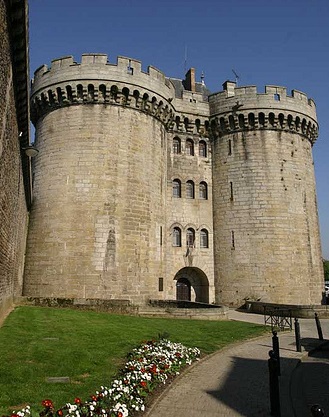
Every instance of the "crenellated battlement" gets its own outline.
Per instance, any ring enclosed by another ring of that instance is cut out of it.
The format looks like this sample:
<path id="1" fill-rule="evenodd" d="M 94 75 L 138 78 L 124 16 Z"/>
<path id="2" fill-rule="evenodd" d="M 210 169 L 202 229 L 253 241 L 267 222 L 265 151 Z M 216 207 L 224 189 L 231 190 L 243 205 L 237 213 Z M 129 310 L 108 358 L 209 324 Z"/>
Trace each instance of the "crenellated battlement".
<path id="1" fill-rule="evenodd" d="M 109 104 L 127 106 L 148 113 L 157 118 L 169 127 L 174 119 L 174 109 L 171 103 L 175 94 L 174 87 L 161 71 L 149 65 L 147 72 L 143 72 L 141 62 L 137 60 L 119 56 L 116 64 L 109 64 L 107 54 L 83 54 L 80 64 L 75 62 L 72 56 L 66 56 L 52 61 L 50 69 L 45 64 L 35 71 L 35 77 L 32 82 L 31 111 L 32 122 L 36 123 L 39 117 L 60 107 L 81 104 Z"/>
<path id="2" fill-rule="evenodd" d="M 200 120 L 208 117 L 209 111 L 208 103 L 203 101 L 201 94 L 191 92 L 188 100 L 175 97 L 175 88 L 170 79 L 166 78 L 164 74 L 153 66 L 149 66 L 147 72 L 143 72 L 141 62 L 135 59 L 119 56 L 115 65 L 109 63 L 107 54 L 82 54 L 81 63 L 76 63 L 71 55 L 52 60 L 50 69 L 44 64 L 36 70 L 32 82 L 31 109 L 31 119 L 34 124 L 44 115 L 61 107 L 83 104 L 94 104 L 117 105 L 127 107 L 147 113 L 161 121 L 169 129 L 178 129 L 182 131 L 197 132 L 201 130 L 206 134 L 205 122 Z M 198 100 L 192 99 L 198 96 Z"/>
<path id="3" fill-rule="evenodd" d="M 107 54 L 82 54 L 81 63 L 76 63 L 71 55 L 52 60 L 50 68 L 44 65 L 37 69 L 32 84 L 31 109 L 33 124 L 42 116 L 61 107 L 83 104 L 106 104 L 124 106 L 147 113 L 161 121 L 169 129 L 207 134 L 208 126 L 207 120 L 210 113 L 210 123 L 213 136 L 220 136 L 233 131 L 263 129 L 280 129 L 299 133 L 314 143 L 318 134 L 315 103 L 302 92 L 293 89 L 289 96 L 286 88 L 281 86 L 267 85 L 263 93 L 258 92 L 256 86 L 237 87 L 235 82 L 227 81 L 223 84 L 223 91 L 209 95 L 209 103 L 204 100 L 201 92 L 196 92 L 194 87 L 189 90 L 182 90 L 182 97 L 177 97 L 174 83 L 156 68 L 149 66 L 147 72 L 143 72 L 141 62 L 135 59 L 119 56 L 115 64 L 109 63 Z"/>
<path id="4" fill-rule="evenodd" d="M 240 307 L 246 299 L 254 298 L 273 303 L 320 303 L 323 283 L 322 259 L 319 239 L 312 148 L 318 133 L 315 104 L 303 93 L 294 89 L 290 94 L 285 87 L 269 85 L 260 93 L 255 86 L 237 87 L 235 82 L 226 81 L 221 92 L 211 95 L 201 75 L 201 82 L 196 81 L 196 70 L 190 67 L 183 79 L 167 77 L 153 66 L 143 71 L 141 61 L 120 56 L 111 64 L 106 54 L 84 54 L 78 64 L 72 56 L 65 56 L 37 69 L 32 83 L 31 110 L 39 153 L 33 163 L 35 200 L 31 210 L 25 265 L 24 295 L 31 296 L 94 299 L 125 299 L 137 305 L 145 305 L 149 299 L 193 298 L 197 301 L 222 303 Z M 296 277 L 300 278 L 301 286 L 295 287 Z"/>
<path id="5" fill-rule="evenodd" d="M 120 76 L 120 81 L 132 81 L 131 78 L 141 80 L 147 83 L 155 82 L 162 84 L 168 88 L 173 88 L 167 80 L 164 74 L 159 70 L 153 66 L 149 66 L 147 72 L 142 71 L 142 65 L 140 61 L 132 58 L 118 56 L 116 64 L 109 63 L 108 54 L 82 54 L 81 64 L 74 61 L 73 56 L 66 56 L 55 59 L 51 61 L 51 66 L 43 65 L 36 70 L 32 82 L 32 91 L 35 92 L 40 88 L 42 88 L 54 78 L 56 83 L 58 75 L 61 80 L 67 79 L 72 76 L 82 78 L 91 76 L 96 79 L 114 79 Z"/>
<path id="6" fill-rule="evenodd" d="M 118 83 L 104 83 L 100 84 L 94 81 L 87 81 L 83 80 L 78 83 L 62 83 L 56 84 L 45 90 L 33 95 L 31 101 L 31 121 L 35 124 L 39 118 L 48 113 L 62 107 L 66 107 L 71 105 L 88 104 L 108 104 L 132 108 L 149 114 L 158 119 L 169 128 L 170 128 L 174 121 L 174 111 L 170 103 L 157 94 L 150 95 L 149 90 L 141 89 L 130 90 L 126 84 Z"/>
<path id="7" fill-rule="evenodd" d="M 237 101 L 245 106 L 256 107 L 281 108 L 283 111 L 286 106 L 290 110 L 296 109 L 294 110 L 304 111 L 311 117 L 316 117 L 315 113 L 316 107 L 313 99 L 308 98 L 306 94 L 297 90 L 292 90 L 290 95 L 288 95 L 286 87 L 270 85 L 265 85 L 265 92 L 257 92 L 257 86 L 249 86 L 237 87 L 235 82 L 227 81 L 223 84 L 223 91 L 216 93 L 210 95 L 209 100 L 211 106 L 213 106 L 212 112 L 216 112 L 216 108 L 220 108 L 223 111 L 230 111 L 233 105 L 237 104 Z"/>
<path id="8" fill-rule="evenodd" d="M 314 143 L 318 135 L 318 125 L 316 115 L 316 109 L 314 101 L 298 90 L 292 90 L 291 95 L 287 95 L 287 88 L 280 86 L 275 86 L 269 85 L 265 87 L 265 93 L 258 93 L 256 86 L 236 87 L 236 83 L 228 81 L 223 84 L 224 90 L 209 97 L 210 115 L 211 128 L 214 136 L 221 136 L 227 133 L 242 130 L 269 129 L 282 130 L 288 130 L 292 132 L 296 132 L 306 137 L 313 143 Z"/>

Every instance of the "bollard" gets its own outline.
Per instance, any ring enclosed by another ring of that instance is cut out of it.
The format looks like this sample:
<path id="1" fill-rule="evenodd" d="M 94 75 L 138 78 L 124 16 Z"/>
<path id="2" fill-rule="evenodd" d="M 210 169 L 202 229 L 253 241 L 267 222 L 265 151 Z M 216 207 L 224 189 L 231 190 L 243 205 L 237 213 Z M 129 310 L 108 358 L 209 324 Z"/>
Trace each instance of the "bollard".
<path id="1" fill-rule="evenodd" d="M 300 331 L 300 325 L 298 321 L 298 318 L 295 318 L 294 324 L 295 330 L 296 349 L 297 352 L 301 352 L 301 348 Z"/>
<path id="2" fill-rule="evenodd" d="M 277 359 L 278 369 L 278 373 L 279 377 L 281 375 L 280 362 L 279 345 L 279 339 L 276 331 L 272 331 L 273 336 L 272 337 L 272 344 L 273 350 L 275 354 Z"/>
<path id="3" fill-rule="evenodd" d="M 319 340 L 323 340 L 323 336 L 320 320 L 317 313 L 315 313 L 315 317 L 316 325 L 318 333 Z"/>
<path id="4" fill-rule="evenodd" d="M 311 408 L 311 412 L 313 417 L 325 417 L 325 414 L 323 408 L 319 405 L 318 404 L 314 404 Z"/>
<path id="5" fill-rule="evenodd" d="M 268 361 L 269 373 L 269 377 L 270 399 L 270 415 L 277 417 L 281 417 L 280 400 L 279 384 L 278 373 L 278 361 L 275 352 L 270 349 L 269 354 L 270 357 Z"/>

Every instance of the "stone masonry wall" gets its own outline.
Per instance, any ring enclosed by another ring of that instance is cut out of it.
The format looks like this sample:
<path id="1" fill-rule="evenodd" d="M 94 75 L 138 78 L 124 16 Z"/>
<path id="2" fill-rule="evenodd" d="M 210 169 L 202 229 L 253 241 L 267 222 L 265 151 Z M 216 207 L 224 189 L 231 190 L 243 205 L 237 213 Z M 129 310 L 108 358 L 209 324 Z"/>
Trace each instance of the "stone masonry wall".
<path id="1" fill-rule="evenodd" d="M 191 90 L 183 90 L 181 96 L 173 101 L 176 115 L 173 131 L 168 135 L 167 192 L 166 271 L 165 291 L 162 295 L 167 299 L 176 299 L 177 294 L 176 285 L 180 279 L 188 279 L 191 285 L 191 300 L 210 303 L 215 301 L 213 246 L 212 183 L 211 160 L 212 156 L 211 145 L 208 136 L 209 105 L 202 94 L 192 89 L 195 82 L 193 80 Z M 176 246 L 173 235 L 175 227 L 181 231 L 181 239 L 180 246 Z M 174 195 L 173 188 L 173 181 L 180 181 L 180 196 Z M 201 243 L 201 235 L 205 230 L 208 234 L 208 248 Z M 189 229 L 194 231 L 194 241 L 193 245 L 187 242 L 187 234 Z M 206 185 L 206 196 L 200 196 L 200 184 Z M 192 197 L 188 190 L 192 185 L 194 192 Z M 204 151 L 200 152 L 201 145 L 205 147 Z M 177 151 L 177 140 L 180 145 Z M 192 154 L 189 147 L 192 143 Z"/>
<path id="2" fill-rule="evenodd" d="M 37 146 L 40 152 L 35 161 L 35 197 L 31 215 L 25 273 L 25 295 L 52 297 L 99 298 L 104 299 L 118 298 L 130 300 L 137 303 L 156 295 L 159 276 L 163 275 L 159 235 L 160 226 L 165 224 L 165 183 L 164 178 L 166 155 L 166 135 L 161 122 L 139 111 L 119 106 L 87 104 L 57 109 L 39 120 L 37 124 Z"/>
<path id="3" fill-rule="evenodd" d="M 180 132 L 171 133 L 171 139 L 168 148 L 168 200 L 167 209 L 168 213 L 167 242 L 167 276 L 170 280 L 169 299 L 176 299 L 176 282 L 178 277 L 188 277 L 191 281 L 194 269 L 196 274 L 205 274 L 209 288 L 209 298 L 196 301 L 214 302 L 213 244 L 212 189 L 211 156 L 211 148 L 209 139 L 200 135 Z M 181 231 L 181 246 L 173 246 L 173 230 L 177 226 Z M 195 231 L 195 241 L 193 247 L 188 247 L 186 236 L 189 227 Z M 173 180 L 179 180 L 181 184 L 181 197 L 173 196 Z M 208 232 L 208 248 L 201 247 L 200 234 L 203 229 Z M 173 153 L 173 138 L 181 140 L 181 153 Z M 205 183 L 207 187 L 207 198 L 200 198 L 199 188 L 201 183 Z M 206 157 L 199 156 L 199 145 L 200 141 L 206 142 Z M 194 185 L 194 198 L 187 194 L 187 182 L 191 180 Z M 187 141 L 193 141 L 194 149 L 194 155 L 189 155 L 186 148 Z M 196 300 L 196 294 L 192 292 L 192 301 Z M 184 271 L 178 274 L 184 268 L 190 268 Z"/>
<path id="4" fill-rule="evenodd" d="M 12 304 L 13 295 L 21 295 L 22 287 L 23 264 L 27 221 L 27 213 L 23 183 L 17 122 L 13 88 L 13 79 L 5 2 L 0 0 L 0 53 L 1 57 L 0 80 L 0 203 L 0 321 Z"/>
<path id="5" fill-rule="evenodd" d="M 314 189 L 314 181 L 310 142 L 294 134 L 284 132 L 258 131 L 237 133 L 229 135 L 214 143 L 214 197 L 215 205 L 214 226 L 216 230 L 215 256 L 218 274 L 218 299 L 225 304 L 243 304 L 244 298 L 263 301 L 280 302 L 284 301 L 288 304 L 320 304 L 323 278 L 321 282 L 321 254 L 317 231 L 317 214 Z M 229 156 L 228 139 L 232 141 L 232 152 Z"/>
<path id="6" fill-rule="evenodd" d="M 317 126 L 314 102 L 301 93 L 294 90 L 289 97 L 283 87 L 267 86 L 264 94 L 257 94 L 256 87 L 235 88 L 235 84 L 228 82 L 224 91 L 210 97 L 213 155 L 213 171 L 215 248 L 216 294 L 218 301 L 231 305 L 242 305 L 245 299 L 291 304 L 320 304 L 323 284 L 323 276 L 312 153 L 312 146 L 317 136 Z"/>

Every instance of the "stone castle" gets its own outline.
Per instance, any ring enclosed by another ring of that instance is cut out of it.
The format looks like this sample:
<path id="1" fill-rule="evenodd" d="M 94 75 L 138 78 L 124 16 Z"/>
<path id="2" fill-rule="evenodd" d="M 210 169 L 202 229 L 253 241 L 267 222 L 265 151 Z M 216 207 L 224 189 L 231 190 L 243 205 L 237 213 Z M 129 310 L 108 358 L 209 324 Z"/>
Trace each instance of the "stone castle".
<path id="1" fill-rule="evenodd" d="M 317 137 L 318 127 L 314 102 L 296 89 L 289 95 L 284 87 L 266 86 L 265 93 L 258 93 L 255 86 L 237 87 L 235 82 L 225 81 L 222 92 L 210 94 L 203 81 L 196 82 L 194 68 L 188 71 L 184 80 L 169 78 L 152 66 L 145 73 L 138 60 L 121 57 L 112 65 L 105 54 L 84 54 L 79 64 L 70 56 L 53 60 L 50 68 L 44 65 L 35 72 L 31 95 L 31 117 L 36 129 L 36 145 L 40 152 L 34 161 L 34 200 L 31 211 L 25 265 L 23 295 L 40 297 L 125 299 L 138 306 L 152 299 L 179 299 L 238 306 L 247 299 L 289 304 L 321 304 L 323 278 L 312 155 L 312 147 Z"/>
<path id="2" fill-rule="evenodd" d="M 0 320 L 25 296 L 35 299 L 54 298 L 119 303 L 143 306 L 150 300 L 185 300 L 239 306 L 247 299 L 286 304 L 317 305 L 321 303 L 323 276 L 316 201 L 312 149 L 318 129 L 314 102 L 297 90 L 288 95 L 284 87 L 267 86 L 264 93 L 257 92 L 256 87 L 238 87 L 234 82 L 225 81 L 222 92 L 211 94 L 202 80 L 196 82 L 194 69 L 188 71 L 184 80 L 169 78 L 152 66 L 143 72 L 140 61 L 121 57 L 113 65 L 104 54 L 84 54 L 80 64 L 67 57 L 54 60 L 49 69 L 44 65 L 35 72 L 31 93 L 28 65 L 28 21 L 27 0 L 0 0 L 1 57 L 0 78 Z M 36 145 L 40 153 L 32 160 L 28 151 L 31 143 L 29 122 L 30 116 L 36 128 Z"/>

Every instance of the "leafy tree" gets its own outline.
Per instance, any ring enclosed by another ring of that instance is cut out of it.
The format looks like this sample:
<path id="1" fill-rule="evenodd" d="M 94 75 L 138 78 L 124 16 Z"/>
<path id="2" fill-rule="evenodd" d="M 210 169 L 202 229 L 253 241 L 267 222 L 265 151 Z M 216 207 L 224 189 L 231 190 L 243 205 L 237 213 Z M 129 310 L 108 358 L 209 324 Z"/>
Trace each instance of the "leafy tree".
<path id="1" fill-rule="evenodd" d="M 324 279 L 325 281 L 329 281 L 329 260 L 325 260 L 324 258 L 323 262 L 324 274 Z"/>

